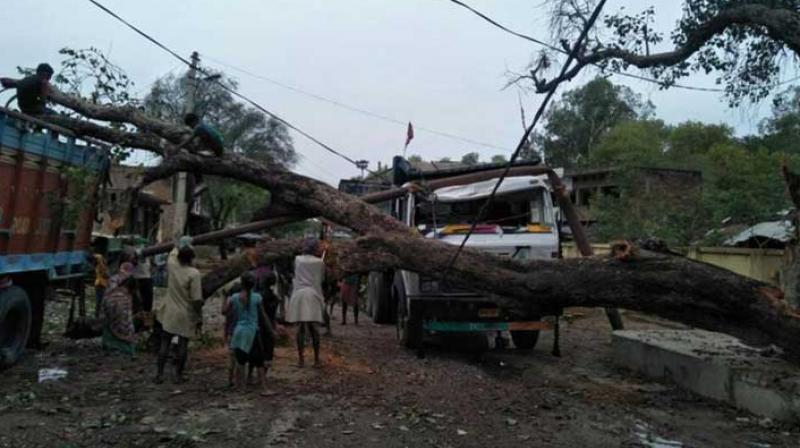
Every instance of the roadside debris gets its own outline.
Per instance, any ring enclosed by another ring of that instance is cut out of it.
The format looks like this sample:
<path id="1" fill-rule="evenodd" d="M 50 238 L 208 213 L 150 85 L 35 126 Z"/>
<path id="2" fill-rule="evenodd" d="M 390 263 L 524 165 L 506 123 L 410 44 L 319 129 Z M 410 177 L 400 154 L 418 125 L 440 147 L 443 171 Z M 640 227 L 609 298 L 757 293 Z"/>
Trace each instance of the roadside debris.
<path id="1" fill-rule="evenodd" d="M 49 381 L 55 381 L 60 380 L 66 377 L 68 373 L 67 370 L 62 369 L 58 368 L 45 368 L 39 370 L 38 375 L 38 383 L 41 383 Z"/>

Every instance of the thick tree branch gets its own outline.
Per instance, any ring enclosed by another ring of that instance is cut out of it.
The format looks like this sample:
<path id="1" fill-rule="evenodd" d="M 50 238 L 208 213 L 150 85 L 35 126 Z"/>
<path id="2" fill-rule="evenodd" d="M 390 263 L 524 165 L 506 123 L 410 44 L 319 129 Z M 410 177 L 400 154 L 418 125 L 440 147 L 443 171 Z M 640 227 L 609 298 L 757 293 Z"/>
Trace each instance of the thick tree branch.
<path id="1" fill-rule="evenodd" d="M 203 296 L 207 298 L 211 297 L 215 292 L 226 284 L 236 279 L 241 273 L 254 268 L 252 260 L 243 255 L 239 255 L 229 259 L 223 266 L 205 275 L 202 280 L 203 290 Z M 258 256 L 257 262 L 262 264 L 271 265 L 277 262 L 291 259 L 300 252 L 302 245 L 302 241 L 298 240 L 276 240 L 266 242 L 259 244 L 256 248 Z"/>
<path id="2" fill-rule="evenodd" d="M 465 250 L 450 271 L 449 278 L 458 279 L 459 286 L 488 296 L 509 309 L 548 315 L 566 307 L 617 307 L 649 313 L 701 328 L 729 333 L 755 345 L 773 343 L 780 346 L 795 360 L 800 359 L 800 348 L 796 343 L 800 335 L 800 316 L 780 298 L 780 291 L 765 284 L 710 265 L 675 256 L 641 251 L 638 255 L 621 257 L 595 257 L 560 260 L 534 260 L 523 262 L 501 259 L 480 251 Z M 382 232 L 335 244 L 339 275 L 389 269 L 404 269 L 440 278 L 457 247 L 447 244 L 397 233 Z M 204 278 L 204 290 L 209 295 L 217 288 L 251 266 L 245 258 L 239 258 Z M 259 259 L 268 263 L 289 258 L 299 251 L 299 242 L 273 241 L 257 246 Z"/>
<path id="3" fill-rule="evenodd" d="M 100 125 L 89 121 L 72 118 L 62 115 L 55 115 L 42 117 L 43 120 L 70 130 L 79 136 L 89 136 L 107 142 L 130 148 L 136 148 L 150 151 L 163 156 L 165 150 L 168 146 L 161 138 L 153 134 L 137 132 L 127 132 Z"/>
<path id="4" fill-rule="evenodd" d="M 595 258 L 518 262 L 466 248 L 451 269 L 449 278 L 458 281 L 460 286 L 490 295 L 509 306 L 546 313 L 568 306 L 617 307 L 648 312 L 707 329 L 727 332 L 751 342 L 771 342 L 779 345 L 796 359 L 800 358 L 800 317 L 767 285 L 712 266 L 672 256 L 647 254 L 640 258 L 611 259 Z M 183 151 L 169 153 L 162 165 L 147 171 L 145 180 L 153 180 L 180 171 L 191 171 L 238 179 L 267 189 L 304 215 L 321 216 L 351 228 L 365 237 L 339 245 L 339 262 L 344 272 L 364 272 L 376 269 L 394 267 L 441 277 L 457 248 L 443 243 L 422 238 L 413 230 L 361 200 L 339 192 L 326 184 L 292 173 L 277 165 L 257 162 L 234 154 L 227 154 L 222 157 L 209 157 Z M 205 277 L 205 291 L 207 295 L 252 265 L 252 260 L 238 258 Z M 275 241 L 257 247 L 263 262 L 269 262 L 290 257 L 298 251 L 300 242 L 294 241 Z M 171 135 L 175 129 L 144 121 L 138 113 L 127 109 L 116 115 L 107 110 L 92 112 L 104 117 L 137 120 L 133 124 L 161 135 Z"/>
<path id="5" fill-rule="evenodd" d="M 121 106 L 101 105 L 90 102 L 78 97 L 64 93 L 53 87 L 48 96 L 51 101 L 75 111 L 81 115 L 88 118 L 102 121 L 118 123 L 129 123 L 134 125 L 142 131 L 154 133 L 174 144 L 179 144 L 191 135 L 191 131 L 188 127 L 180 126 L 148 116 L 144 112 L 133 106 Z"/>
<path id="6" fill-rule="evenodd" d="M 335 222 L 349 227 L 358 233 L 365 234 L 373 230 L 409 232 L 408 228 L 393 218 L 383 213 L 377 208 L 349 195 L 342 193 L 325 183 L 290 172 L 281 166 L 265 162 L 259 163 L 245 157 L 234 154 L 226 154 L 222 157 L 208 157 L 183 151 L 164 160 L 161 165 L 148 169 L 143 178 L 143 183 L 149 183 L 181 171 L 198 172 L 241 180 L 268 190 L 285 204 L 296 208 L 297 213 L 313 216 L 322 216 Z"/>
<path id="7" fill-rule="evenodd" d="M 697 25 L 686 32 L 681 45 L 670 51 L 648 54 L 638 54 L 622 48 L 604 48 L 589 54 L 579 55 L 575 66 L 563 75 L 545 82 L 539 82 L 535 87 L 539 93 L 548 92 L 564 81 L 572 79 L 587 65 L 592 65 L 615 59 L 642 69 L 674 66 L 688 60 L 714 37 L 733 27 L 740 26 L 749 26 L 756 34 L 764 34 L 774 40 L 782 43 L 792 50 L 796 55 L 800 55 L 800 12 L 755 3 L 731 7 L 723 10 L 706 21 Z"/>

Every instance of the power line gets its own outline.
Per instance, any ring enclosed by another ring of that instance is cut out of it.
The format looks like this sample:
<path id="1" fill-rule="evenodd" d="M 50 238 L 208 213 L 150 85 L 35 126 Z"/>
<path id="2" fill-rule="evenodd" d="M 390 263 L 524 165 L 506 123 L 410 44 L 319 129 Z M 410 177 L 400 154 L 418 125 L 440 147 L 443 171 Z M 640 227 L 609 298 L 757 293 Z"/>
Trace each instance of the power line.
<path id="1" fill-rule="evenodd" d="M 254 107 L 302 135 L 326 150 L 351 163 L 356 166 L 358 166 L 355 160 L 338 151 L 277 115 L 246 96 L 232 89 L 224 84 L 219 80 L 212 80 L 219 86 L 231 94 L 243 100 Z M 116 19 L 140 35 L 182 62 L 189 67 L 192 67 L 192 63 L 188 60 L 137 27 L 124 19 L 97 1 L 95 0 L 88 0 L 89 2 Z M 199 67 L 195 67 L 198 71 L 207 76 L 213 75 Z"/>
<path id="2" fill-rule="evenodd" d="M 567 55 L 567 51 L 554 45 L 524 34 L 515 31 L 505 26 L 460 0 L 449 0 L 452 2 L 466 9 L 496 27 L 512 35 L 545 47 L 549 49 Z M 674 87 L 689 90 L 711 92 L 724 92 L 724 89 L 690 86 L 676 83 L 672 84 L 653 78 L 624 72 L 616 70 L 609 70 L 612 74 L 639 80 L 657 84 L 662 87 Z M 590 64 L 601 69 L 607 70 L 595 63 Z"/>
<path id="3" fill-rule="evenodd" d="M 220 65 L 241 73 L 308 97 L 331 104 L 338 107 L 367 116 L 400 125 L 404 127 L 407 126 L 407 121 L 400 120 L 375 112 L 352 105 L 292 86 L 276 80 L 232 65 L 204 54 L 205 58 Z M 420 130 L 455 140 L 476 145 L 504 151 L 508 151 L 508 148 L 504 148 L 488 143 L 450 133 L 416 125 L 415 123 L 415 130 Z"/>
<path id="4" fill-rule="evenodd" d="M 489 196 L 482 206 L 477 215 L 471 224 L 470 228 L 444 271 L 442 283 L 446 283 L 448 273 L 456 261 L 476 227 L 491 205 L 500 186 L 507 176 L 522 150 L 527 144 L 530 135 L 537 124 L 544 114 L 547 105 L 554 95 L 559 84 L 556 84 L 553 88 L 548 91 L 540 105 L 531 123 L 526 129 L 515 150 L 498 180 L 495 184 Z M 600 0 L 594 10 L 592 14 L 586 22 L 578 38 L 567 55 L 567 59 L 562 66 L 560 75 L 558 79 L 562 79 L 576 56 L 581 44 L 594 24 L 605 4 L 607 0 Z"/>
<path id="5" fill-rule="evenodd" d="M 178 64 L 171 68 L 167 71 L 152 81 L 146 84 L 136 91 L 136 96 L 138 97 L 142 95 L 146 91 L 152 87 L 155 84 L 169 75 L 174 71 L 182 65 Z"/>

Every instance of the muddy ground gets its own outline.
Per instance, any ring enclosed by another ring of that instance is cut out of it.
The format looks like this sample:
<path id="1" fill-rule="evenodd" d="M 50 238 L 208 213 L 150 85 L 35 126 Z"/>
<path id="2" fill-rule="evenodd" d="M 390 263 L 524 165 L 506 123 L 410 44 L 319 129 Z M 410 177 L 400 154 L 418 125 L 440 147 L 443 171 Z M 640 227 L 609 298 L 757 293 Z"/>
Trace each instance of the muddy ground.
<path id="1" fill-rule="evenodd" d="M 550 356 L 551 333 L 544 333 L 535 352 L 525 354 L 509 350 L 493 350 L 482 354 L 431 347 L 422 360 L 397 345 L 394 327 L 373 325 L 364 315 L 359 326 L 334 324 L 334 336 L 323 339 L 323 369 L 295 368 L 296 353 L 289 346 L 279 347 L 266 397 L 256 387 L 241 391 L 226 388 L 227 355 L 217 338 L 217 303 L 207 307 L 209 336 L 192 349 L 188 385 L 153 384 L 155 358 L 143 352 L 134 359 L 103 353 L 97 340 L 69 341 L 58 336 L 64 303 L 49 304 L 49 344 L 43 352 L 29 354 L 18 366 L 0 373 L 0 447 L 261 447 L 268 446 L 405 447 L 504 447 L 508 446 L 599 447 L 800 447 L 800 428 L 771 422 L 620 369 L 611 359 L 609 330 L 602 312 L 595 310 L 569 310 L 577 318 L 562 328 L 562 358 Z M 665 323 L 627 313 L 628 328 L 661 328 Z M 37 376 L 43 368 L 66 369 L 67 377 L 38 384 Z"/>

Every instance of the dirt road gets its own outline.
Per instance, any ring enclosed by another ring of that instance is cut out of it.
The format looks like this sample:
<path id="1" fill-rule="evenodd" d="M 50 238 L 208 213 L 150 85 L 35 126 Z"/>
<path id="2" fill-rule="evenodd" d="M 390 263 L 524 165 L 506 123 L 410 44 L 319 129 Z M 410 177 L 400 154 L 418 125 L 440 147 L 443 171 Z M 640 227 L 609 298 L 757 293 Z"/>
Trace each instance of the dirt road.
<path id="1" fill-rule="evenodd" d="M 483 447 L 538 446 L 569 447 L 591 446 L 708 447 L 796 447 L 800 438 L 797 427 L 781 426 L 692 395 L 668 385 L 652 382 L 617 368 L 610 360 L 609 332 L 601 311 L 579 310 L 585 316 L 566 326 L 563 332 L 562 359 L 550 356 L 551 335 L 544 334 L 536 351 L 525 355 L 510 351 L 490 351 L 482 355 L 431 348 L 423 360 L 397 346 L 394 328 L 374 325 L 366 317 L 359 326 L 334 324 L 334 336 L 324 339 L 324 368 L 294 368 L 295 354 L 289 347 L 281 347 L 270 379 L 269 396 L 261 396 L 257 390 L 233 391 L 226 388 L 226 351 L 217 345 L 195 348 L 191 355 L 189 384 L 151 384 L 155 361 L 151 355 L 141 353 L 135 360 L 103 353 L 97 341 L 67 341 L 54 336 L 46 351 L 29 356 L 19 365 L 0 374 L 0 447 L 87 447 L 91 446 L 194 447 L 334 446 L 339 447 Z M 37 384 L 38 369 L 55 367 L 67 370 L 66 378 Z M 655 325 L 631 319 L 628 315 L 629 328 L 647 328 Z"/>

